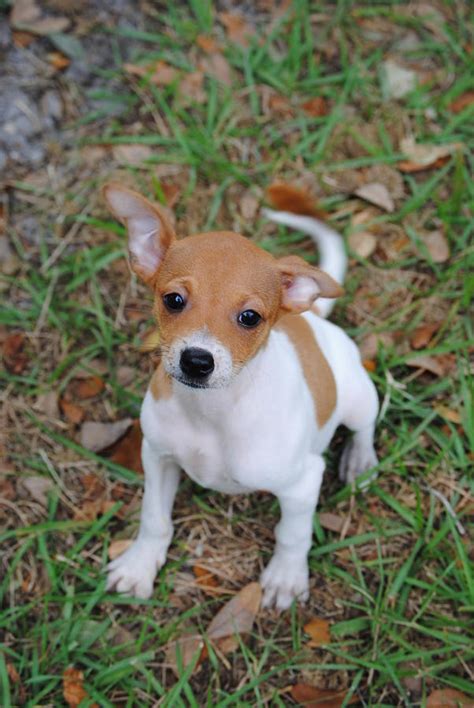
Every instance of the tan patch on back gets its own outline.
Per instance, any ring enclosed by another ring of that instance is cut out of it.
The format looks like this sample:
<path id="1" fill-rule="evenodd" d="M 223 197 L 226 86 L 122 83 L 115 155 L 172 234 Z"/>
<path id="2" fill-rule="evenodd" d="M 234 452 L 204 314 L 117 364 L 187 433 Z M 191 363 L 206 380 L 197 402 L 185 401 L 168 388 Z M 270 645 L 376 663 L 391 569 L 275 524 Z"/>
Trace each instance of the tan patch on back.
<path id="1" fill-rule="evenodd" d="M 296 350 L 300 361 L 307 384 L 313 397 L 316 419 L 319 426 L 323 427 L 331 416 L 336 406 L 337 394 L 335 379 L 331 369 L 317 341 L 314 333 L 308 322 L 300 315 L 285 315 L 277 322 L 276 329 L 283 331 L 288 337 Z"/>
<path id="2" fill-rule="evenodd" d="M 154 373 L 150 382 L 149 388 L 155 400 L 166 399 L 170 398 L 172 394 L 172 383 L 171 378 L 165 371 L 163 364 L 160 362 Z"/>

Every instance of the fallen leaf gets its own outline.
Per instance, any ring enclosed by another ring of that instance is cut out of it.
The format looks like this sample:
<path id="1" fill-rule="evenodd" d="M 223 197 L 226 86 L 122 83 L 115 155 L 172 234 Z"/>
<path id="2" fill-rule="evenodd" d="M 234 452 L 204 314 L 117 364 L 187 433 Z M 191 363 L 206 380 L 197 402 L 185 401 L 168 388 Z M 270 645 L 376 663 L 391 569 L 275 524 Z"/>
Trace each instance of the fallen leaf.
<path id="1" fill-rule="evenodd" d="M 410 341 L 412 348 L 416 350 L 425 348 L 429 343 L 434 335 L 439 329 L 442 323 L 440 321 L 435 323 L 429 323 L 421 326 L 416 329 L 411 336 Z"/>
<path id="2" fill-rule="evenodd" d="M 417 74 L 413 70 L 404 68 L 391 59 L 382 62 L 382 80 L 385 95 L 389 98 L 400 99 L 415 89 L 417 82 Z"/>
<path id="3" fill-rule="evenodd" d="M 200 104 L 204 103 L 207 99 L 207 94 L 204 88 L 204 75 L 202 71 L 193 71 L 195 72 L 188 73 L 184 75 L 180 82 L 179 88 L 182 99 L 185 99 L 185 103 L 192 102 Z"/>
<path id="4" fill-rule="evenodd" d="M 220 650 L 224 653 L 229 653 L 239 646 L 235 636 L 237 634 L 245 634 L 251 631 L 257 613 L 260 607 L 262 592 L 260 584 L 254 581 L 241 589 L 231 600 L 227 602 L 215 616 L 209 625 L 207 631 L 207 635 L 210 640 L 218 643 Z M 228 638 L 232 641 L 224 643 L 220 641 Z"/>
<path id="5" fill-rule="evenodd" d="M 126 418 L 112 423 L 106 423 L 87 421 L 82 426 L 80 434 L 80 444 L 87 449 L 96 452 L 102 451 L 117 442 L 131 426 L 134 421 L 130 418 Z"/>
<path id="6" fill-rule="evenodd" d="M 448 688 L 438 689 L 431 693 L 426 702 L 426 708 L 458 708 L 459 706 L 468 708 L 472 708 L 474 704 L 474 699 L 465 695 L 456 689 Z"/>
<path id="7" fill-rule="evenodd" d="M 139 420 L 135 420 L 125 435 L 107 451 L 107 455 L 111 461 L 139 474 L 143 474 L 143 469 L 141 459 L 141 454 L 142 434 Z"/>
<path id="8" fill-rule="evenodd" d="M 11 681 L 16 684 L 20 681 L 20 675 L 13 664 L 7 661 L 6 666 L 8 675 Z"/>
<path id="9" fill-rule="evenodd" d="M 365 370 L 371 373 L 375 372 L 377 367 L 375 360 L 365 359 L 363 361 L 362 359 L 362 364 Z"/>
<path id="10" fill-rule="evenodd" d="M 178 679 L 182 676 L 182 671 L 189 667 L 193 660 L 196 659 L 194 671 L 198 668 L 202 661 L 204 654 L 204 642 L 203 638 L 199 633 L 197 627 L 191 624 L 186 627 L 186 632 L 177 637 L 176 639 L 168 643 L 165 650 L 165 657 L 166 663 Z M 199 653 L 198 657 L 195 656 Z"/>
<path id="11" fill-rule="evenodd" d="M 347 692 L 343 691 L 335 691 L 320 689 L 307 684 L 299 683 L 292 687 L 291 694 L 292 698 L 297 702 L 311 708 L 340 708 L 343 704 L 346 698 Z M 349 701 L 349 705 L 358 702 L 357 697 L 352 697 Z"/>
<path id="12" fill-rule="evenodd" d="M 402 161 L 397 164 L 398 169 L 403 172 L 409 173 L 421 171 L 437 167 L 455 153 L 463 148 L 463 143 L 452 143 L 441 145 L 417 144 L 412 136 L 400 140 L 400 151 L 405 154 L 408 160 Z"/>
<path id="13" fill-rule="evenodd" d="M 11 247 L 8 237 L 5 235 L 0 235 L 0 272 L 5 275 L 12 275 L 18 271 L 21 265 L 21 262 L 19 258 Z"/>
<path id="14" fill-rule="evenodd" d="M 199 69 L 224 84 L 230 86 L 232 85 L 232 70 L 226 58 L 220 52 L 216 52 L 202 58 L 199 64 Z"/>
<path id="15" fill-rule="evenodd" d="M 88 695 L 83 686 L 84 676 L 83 672 L 71 666 L 66 669 L 63 674 L 63 695 L 66 702 L 70 708 L 76 708 L 84 700 L 88 698 Z"/>
<path id="16" fill-rule="evenodd" d="M 362 359 L 374 359 L 377 355 L 379 348 L 381 345 L 387 348 L 392 346 L 394 342 L 394 335 L 389 332 L 383 332 L 377 333 L 371 332 L 362 339 L 358 346 Z"/>
<path id="17" fill-rule="evenodd" d="M 220 12 L 218 16 L 225 28 L 228 37 L 232 42 L 246 48 L 249 44 L 249 38 L 254 32 L 253 28 L 248 24 L 242 15 L 228 12 Z"/>
<path id="18" fill-rule="evenodd" d="M 111 542 L 108 548 L 108 556 L 110 560 L 114 560 L 115 558 L 119 556 L 123 553 L 132 545 L 133 541 L 132 539 L 118 539 Z"/>
<path id="19" fill-rule="evenodd" d="M 39 395 L 36 400 L 33 407 L 37 410 L 42 412 L 50 420 L 59 418 L 58 397 L 56 391 L 50 391 Z"/>
<path id="20" fill-rule="evenodd" d="M 460 113 L 466 108 L 474 103 L 474 91 L 470 90 L 462 94 L 451 103 L 449 104 L 448 108 L 451 112 L 456 113 Z"/>
<path id="21" fill-rule="evenodd" d="M 199 565 L 195 564 L 193 568 L 194 575 L 195 575 L 198 586 L 208 595 L 215 596 L 215 588 L 219 587 L 219 583 L 216 577 L 208 570 Z"/>
<path id="22" fill-rule="evenodd" d="M 247 190 L 243 195 L 240 201 L 240 211 L 243 218 L 247 221 L 251 222 L 255 218 L 258 208 L 259 204 L 259 200 L 251 190 Z"/>
<path id="23" fill-rule="evenodd" d="M 67 29 L 70 25 L 70 20 L 66 17 L 54 17 L 46 17 L 32 21 L 18 22 L 15 26 L 17 29 L 25 31 L 35 35 L 46 36 L 53 34 L 60 33 Z"/>
<path id="24" fill-rule="evenodd" d="M 270 112 L 279 116 L 289 118 L 293 113 L 293 107 L 290 102 L 289 99 L 282 95 L 278 94 L 272 92 L 268 98 L 267 104 L 269 112 Z"/>
<path id="25" fill-rule="evenodd" d="M 379 207 L 390 213 L 393 212 L 395 207 L 394 202 L 387 188 L 384 184 L 374 182 L 363 185 L 354 191 L 355 195 L 374 205 Z"/>
<path id="26" fill-rule="evenodd" d="M 47 477 L 36 475 L 37 476 L 22 477 L 20 481 L 22 486 L 34 500 L 44 507 L 47 507 L 48 501 L 48 493 L 54 486 L 53 481 Z"/>
<path id="27" fill-rule="evenodd" d="M 327 102 L 321 95 L 316 97 L 312 98 L 305 102 L 301 106 L 305 112 L 309 115 L 313 117 L 321 117 L 326 116 L 329 112 L 329 107 Z"/>
<path id="28" fill-rule="evenodd" d="M 318 519 L 321 526 L 326 529 L 334 532 L 339 533 L 342 529 L 345 523 L 345 519 L 338 516 L 329 512 L 319 512 Z"/>
<path id="29" fill-rule="evenodd" d="M 67 68 L 70 64 L 70 59 L 63 54 L 59 52 L 51 52 L 47 54 L 47 58 L 49 62 L 53 67 L 59 71 Z"/>
<path id="30" fill-rule="evenodd" d="M 212 37 L 208 35 L 198 35 L 196 39 L 196 43 L 204 52 L 208 54 L 212 54 L 220 52 L 221 48 L 218 42 Z"/>
<path id="31" fill-rule="evenodd" d="M 351 251 L 360 257 L 367 258 L 374 252 L 377 246 L 377 240 L 374 234 L 368 231 L 353 231 L 348 238 L 348 244 Z"/>
<path id="32" fill-rule="evenodd" d="M 314 618 L 304 625 L 304 631 L 311 636 L 311 640 L 309 643 L 310 646 L 319 646 L 330 643 L 331 639 L 330 632 L 330 624 L 326 619 Z"/>
<path id="33" fill-rule="evenodd" d="M 152 147 L 146 145 L 142 145 L 137 143 L 138 144 L 122 144 L 113 146 L 112 152 L 114 159 L 121 163 L 124 163 L 137 166 L 142 164 L 153 155 Z"/>
<path id="34" fill-rule="evenodd" d="M 105 386 L 103 379 L 97 376 L 93 376 L 75 382 L 73 388 L 73 393 L 79 400 L 83 400 L 95 397 L 104 390 Z"/>
<path id="35" fill-rule="evenodd" d="M 1 497 L 10 501 L 14 500 L 16 497 L 16 492 L 15 487 L 10 479 L 4 474 L 0 473 L 0 497 Z M 4 449 L 1 450 L 3 460 L 5 460 Z M 5 462 L 2 462 L 2 466 L 6 467 Z"/>
<path id="36" fill-rule="evenodd" d="M 122 386 L 126 386 L 133 382 L 137 375 L 137 371 L 133 367 L 127 366 L 120 366 L 117 370 L 116 374 L 117 382 Z"/>
<path id="37" fill-rule="evenodd" d="M 3 344 L 3 359 L 7 370 L 16 375 L 20 374 L 24 371 L 28 364 L 29 359 L 25 351 L 26 339 L 25 335 L 19 332 L 8 335 Z"/>
<path id="38" fill-rule="evenodd" d="M 447 420 L 456 424 L 461 424 L 462 418 L 460 412 L 452 409 L 442 404 L 434 404 L 434 409 L 443 419 Z"/>
<path id="39" fill-rule="evenodd" d="M 172 209 L 178 201 L 181 194 L 181 189 L 179 185 L 173 183 L 167 182 L 161 182 L 160 186 L 166 201 L 166 206 Z"/>
<path id="40" fill-rule="evenodd" d="M 442 354 L 438 355 L 422 355 L 405 360 L 406 365 L 412 368 L 417 368 L 431 373 L 439 377 L 442 377 L 453 371 L 456 364 L 454 355 L 448 354 Z"/>
<path id="41" fill-rule="evenodd" d="M 13 28 L 23 24 L 34 21 L 39 18 L 41 14 L 41 10 L 34 0 L 15 0 L 12 4 L 12 9 L 10 15 L 10 23 Z"/>
<path id="42" fill-rule="evenodd" d="M 434 230 L 421 236 L 422 239 L 434 263 L 444 263 L 449 259 L 450 255 L 449 245 L 445 235 L 442 230 Z"/>
<path id="43" fill-rule="evenodd" d="M 269 201 L 274 208 L 283 211 L 292 211 L 298 214 L 306 215 L 321 219 L 326 217 L 325 212 L 319 208 L 315 200 L 308 191 L 292 185 L 282 182 L 273 182 L 267 189 L 266 193 Z"/>
<path id="44" fill-rule="evenodd" d="M 84 419 L 85 413 L 84 409 L 80 406 L 62 398 L 59 402 L 59 406 L 61 411 L 68 421 L 74 424 L 79 424 Z"/>
<path id="45" fill-rule="evenodd" d="M 18 30 L 12 32 L 12 36 L 13 42 L 16 47 L 23 48 L 27 47 L 34 42 L 36 38 L 32 33 Z"/>
<path id="46" fill-rule="evenodd" d="M 165 87 L 176 81 L 178 79 L 180 72 L 174 67 L 161 60 L 160 60 L 152 64 L 144 65 L 138 65 L 127 63 L 123 65 L 124 70 L 129 74 L 141 77 L 148 77 L 150 82 L 157 86 Z"/>

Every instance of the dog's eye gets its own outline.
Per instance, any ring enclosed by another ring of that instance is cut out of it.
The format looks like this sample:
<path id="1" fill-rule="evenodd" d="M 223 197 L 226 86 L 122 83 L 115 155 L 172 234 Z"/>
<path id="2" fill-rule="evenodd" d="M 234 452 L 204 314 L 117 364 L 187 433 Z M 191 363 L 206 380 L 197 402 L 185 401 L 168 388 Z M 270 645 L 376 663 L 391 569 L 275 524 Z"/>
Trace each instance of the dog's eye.
<path id="1" fill-rule="evenodd" d="M 239 324 L 247 328 L 252 328 L 259 324 L 262 318 L 256 311 L 248 309 L 244 311 L 239 314 L 238 319 Z"/>
<path id="2" fill-rule="evenodd" d="M 170 293 L 163 296 L 163 301 L 167 309 L 171 311 L 179 311 L 183 310 L 186 304 L 185 299 L 178 293 Z"/>

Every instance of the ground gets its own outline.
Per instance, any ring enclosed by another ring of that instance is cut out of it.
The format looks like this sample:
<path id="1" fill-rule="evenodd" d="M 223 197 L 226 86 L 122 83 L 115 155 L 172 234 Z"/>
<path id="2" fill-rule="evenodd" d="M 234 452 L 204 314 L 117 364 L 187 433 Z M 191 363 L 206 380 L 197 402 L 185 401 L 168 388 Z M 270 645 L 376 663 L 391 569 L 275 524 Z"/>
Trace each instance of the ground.
<path id="1" fill-rule="evenodd" d="M 472 279 L 474 90 L 472 6 L 461 2 L 365 3 L 273 2 L 233 3 L 73 2 L 4 2 L 0 3 L 1 96 L 0 164 L 3 168 L 0 235 L 1 340 L 3 344 L 0 497 L 1 705 L 199 706 L 292 705 L 327 693 L 323 705 L 408 706 L 441 705 L 437 691 L 450 689 L 468 705 L 474 702 L 472 612 L 474 605 L 471 540 L 474 415 L 472 396 Z M 237 230 L 275 254 L 294 252 L 316 259 L 308 239 L 267 223 L 259 214 L 269 186 L 277 180 L 304 190 L 346 238 L 351 263 L 344 293 L 331 317 L 356 339 L 381 398 L 377 432 L 378 476 L 363 494 L 342 486 L 335 473 L 345 433 L 338 433 L 331 447 L 310 558 L 311 590 L 309 603 L 279 615 L 260 609 L 249 633 L 227 647 L 209 641 L 211 619 L 239 589 L 256 580 L 271 551 L 278 506 L 268 494 L 229 498 L 183 482 L 175 505 L 176 535 L 151 601 L 141 602 L 105 592 L 104 565 L 136 532 L 142 483 L 137 456 L 139 433 L 135 420 L 155 361 L 154 338 L 149 293 L 129 275 L 123 229 L 107 214 L 99 189 L 110 178 L 131 185 L 173 210 L 179 235 L 217 227 Z M 177 670 L 176 643 L 186 630 L 203 636 L 206 650 Z M 129 431 L 116 444 L 109 424 L 129 418 L 119 429 Z"/>

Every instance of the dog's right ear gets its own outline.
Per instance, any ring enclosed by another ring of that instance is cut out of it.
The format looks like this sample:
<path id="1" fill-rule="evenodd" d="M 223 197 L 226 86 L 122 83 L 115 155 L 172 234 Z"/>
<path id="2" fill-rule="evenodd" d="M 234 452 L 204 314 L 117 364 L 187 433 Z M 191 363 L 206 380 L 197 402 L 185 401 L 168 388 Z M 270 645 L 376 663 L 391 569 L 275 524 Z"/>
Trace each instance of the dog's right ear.
<path id="1" fill-rule="evenodd" d="M 115 217 L 124 223 L 127 228 L 129 241 L 130 264 L 133 271 L 148 284 L 163 261 L 166 251 L 175 239 L 175 234 L 162 210 L 137 193 L 116 183 L 109 183 L 103 189 L 103 193 L 106 203 Z"/>

